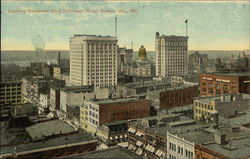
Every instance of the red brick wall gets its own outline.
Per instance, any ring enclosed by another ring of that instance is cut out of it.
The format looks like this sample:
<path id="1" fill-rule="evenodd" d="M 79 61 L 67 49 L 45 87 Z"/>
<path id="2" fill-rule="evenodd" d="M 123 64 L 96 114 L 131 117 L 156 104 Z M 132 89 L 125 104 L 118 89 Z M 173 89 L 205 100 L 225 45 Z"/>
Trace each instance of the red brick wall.
<path id="1" fill-rule="evenodd" d="M 101 104 L 100 105 L 99 110 L 100 114 L 99 115 L 99 119 L 100 125 L 105 123 L 109 123 L 117 121 L 124 120 L 139 118 L 146 117 L 150 115 L 150 104 L 151 104 L 149 100 L 136 100 L 138 101 L 134 101 L 119 103 Z"/>
<path id="2" fill-rule="evenodd" d="M 170 109 L 185 105 L 192 104 L 195 96 L 196 98 L 198 95 L 198 86 L 191 86 L 191 87 L 175 90 L 171 90 L 163 92 L 160 93 L 160 109 Z"/>
<path id="3" fill-rule="evenodd" d="M 230 158 L 225 156 L 209 149 L 204 147 L 201 145 L 195 145 L 195 158 L 198 159 L 232 159 Z"/>
<path id="4" fill-rule="evenodd" d="M 212 96 L 216 95 L 216 91 L 218 95 L 219 94 L 236 93 L 245 93 L 250 94 L 250 83 L 243 83 L 243 81 L 250 80 L 250 77 L 244 77 L 228 76 L 224 76 L 209 74 L 201 74 L 200 77 L 200 95 L 203 96 Z M 219 82 L 214 79 L 218 78 L 224 80 L 229 80 L 231 81 L 228 83 Z M 204 77 L 213 78 L 213 80 L 211 81 L 209 81 L 202 78 Z M 229 87 L 228 90 L 224 90 L 223 88 L 227 85 Z M 220 85 L 220 88 L 216 88 L 217 83 L 218 84 Z M 214 91 L 211 93 L 209 93 L 209 89 L 211 89 Z M 235 82 L 230 82 L 232 81 L 234 81 Z M 210 84 L 211 86 L 208 85 Z"/>

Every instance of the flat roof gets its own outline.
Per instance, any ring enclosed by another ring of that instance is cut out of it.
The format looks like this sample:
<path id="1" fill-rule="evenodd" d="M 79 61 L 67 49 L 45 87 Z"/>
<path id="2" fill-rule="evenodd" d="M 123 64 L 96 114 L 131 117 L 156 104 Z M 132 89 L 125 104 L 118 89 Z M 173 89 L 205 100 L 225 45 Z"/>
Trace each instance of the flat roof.
<path id="1" fill-rule="evenodd" d="M 231 100 L 230 96 L 235 94 L 225 94 L 221 95 L 213 96 L 202 97 L 198 97 L 194 99 L 204 103 L 210 104 L 210 102 L 216 100 L 220 100 L 222 95 L 223 96 L 226 98 L 224 98 L 224 102 L 231 102 Z M 238 95 L 242 94 L 242 99 L 250 99 L 250 95 L 248 94 L 237 93 L 236 95 Z"/>
<path id="2" fill-rule="evenodd" d="M 220 116 L 220 120 L 223 120 L 234 124 L 239 126 L 247 124 L 250 124 L 250 110 L 249 110 L 247 111 L 246 111 L 238 113 L 239 115 L 234 117 L 228 118 L 227 118 Z"/>
<path id="3" fill-rule="evenodd" d="M 92 99 L 88 100 L 94 103 L 101 104 L 117 103 L 130 102 L 139 100 L 142 101 L 142 100 L 149 101 L 146 99 L 140 99 L 137 97 L 128 97 L 126 98 L 114 98 L 98 99 Z"/>
<path id="4" fill-rule="evenodd" d="M 215 143 L 208 144 L 206 145 L 202 145 L 214 151 L 224 155 L 231 158 L 237 158 L 250 157 L 250 136 L 246 137 L 238 138 L 236 138 L 228 141 L 230 142 L 224 145 L 219 145 Z"/>
<path id="5" fill-rule="evenodd" d="M 99 158 L 116 159 L 126 159 L 130 158 L 137 159 L 143 159 L 143 157 L 138 155 L 126 148 L 121 147 L 119 146 L 115 146 L 117 147 L 112 147 L 107 149 L 91 152 L 86 153 L 82 154 L 78 154 L 73 156 L 68 157 L 71 158 L 95 158 L 95 159 Z"/>
<path id="6" fill-rule="evenodd" d="M 237 76 L 242 77 L 246 76 L 250 77 L 250 72 L 235 73 L 221 73 L 216 72 L 212 73 L 205 73 L 202 75 L 210 75 L 225 76 L 234 76 L 239 77 Z"/>
<path id="7" fill-rule="evenodd" d="M 69 133 L 75 131 L 75 129 L 66 123 L 58 119 L 54 120 L 52 120 L 44 122 L 38 123 L 34 125 L 25 128 L 25 129 L 29 135 L 30 135 L 32 139 L 36 139 L 43 138 L 43 134 L 45 136 L 50 136 L 54 134 L 58 134 L 63 133 L 61 134 Z"/>
<path id="8" fill-rule="evenodd" d="M 19 152 L 34 150 L 38 150 L 42 148 L 46 148 L 63 145 L 67 145 L 69 146 L 71 144 L 81 142 L 85 142 L 93 140 L 97 140 L 90 135 L 82 131 L 80 131 L 74 134 L 60 137 L 54 138 L 47 140 L 39 142 L 35 142 L 24 144 L 23 144 L 16 146 L 15 145 L 17 154 Z M 0 153 L 1 155 L 11 153 L 13 154 L 14 150 L 14 146 L 10 146 L 6 147 L 2 147 Z"/>
<path id="9" fill-rule="evenodd" d="M 66 86 L 61 89 L 62 91 L 69 92 L 74 92 L 89 91 L 94 90 L 94 87 L 92 86 L 86 85 L 88 86 Z"/>
<path id="10" fill-rule="evenodd" d="M 138 88 L 142 88 L 150 86 L 161 85 L 165 85 L 169 84 L 170 86 L 170 82 L 165 82 L 152 80 L 150 81 L 144 81 L 143 83 L 143 81 L 128 83 L 121 85 L 119 85 L 123 87 Z"/>

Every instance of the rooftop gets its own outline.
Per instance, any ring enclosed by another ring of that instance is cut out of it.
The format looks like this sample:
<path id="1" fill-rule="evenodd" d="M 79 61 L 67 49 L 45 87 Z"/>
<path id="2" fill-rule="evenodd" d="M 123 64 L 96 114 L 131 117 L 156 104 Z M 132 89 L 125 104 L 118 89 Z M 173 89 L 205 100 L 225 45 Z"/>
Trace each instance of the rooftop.
<path id="1" fill-rule="evenodd" d="M 86 85 L 88 86 L 66 86 L 60 90 L 67 92 L 73 92 L 77 93 L 80 92 L 93 91 L 94 89 L 94 87 L 92 86 Z"/>
<path id="2" fill-rule="evenodd" d="M 52 120 L 44 122 L 38 123 L 29 127 L 25 128 L 25 129 L 34 141 L 34 139 L 40 139 L 44 137 L 45 136 L 50 136 L 54 134 L 64 134 L 69 133 L 75 131 L 74 128 L 64 122 L 60 120 L 56 119 L 57 120 Z"/>
<path id="3" fill-rule="evenodd" d="M 147 100 L 145 99 L 140 99 L 137 97 L 128 97 L 126 98 L 113 98 L 99 99 L 90 99 L 91 102 L 99 104 L 106 104 L 115 103 L 119 103 L 130 102 L 140 100 Z"/>
<path id="4" fill-rule="evenodd" d="M 76 155 L 69 157 L 72 158 L 87 158 L 85 159 L 93 158 L 98 159 L 96 158 L 100 158 L 117 159 L 127 159 L 131 158 L 136 159 L 143 159 L 143 157 L 138 155 L 127 149 L 119 146 L 115 146 L 117 147 L 113 147 L 106 149 L 92 152 L 81 154 Z"/>
<path id="5" fill-rule="evenodd" d="M 249 154 L 250 146 L 250 136 L 246 137 L 236 138 L 231 140 L 225 145 L 220 145 L 215 143 L 204 145 L 206 147 L 216 152 L 220 152 L 219 153 L 231 158 L 237 158 L 250 157 L 250 152 Z"/>
<path id="6" fill-rule="evenodd" d="M 78 131 L 80 132 L 74 134 L 61 137 L 59 137 L 47 140 L 41 142 L 37 142 L 25 144 L 23 144 L 16 146 L 16 149 L 17 155 L 19 151 L 20 152 L 26 151 L 39 149 L 44 148 L 48 148 L 61 145 L 68 145 L 75 143 L 91 141 L 91 140 L 94 141 L 95 139 L 91 136 L 87 134 L 82 131 Z M 2 147 L 0 153 L 1 155 L 10 153 L 13 154 L 14 150 L 14 146 L 10 146 L 6 147 Z"/>
<path id="7" fill-rule="evenodd" d="M 242 77 L 246 77 L 244 76 L 249 77 L 250 77 L 250 72 L 235 73 L 220 73 L 214 72 L 216 73 L 205 73 L 208 74 L 220 76 L 231 76 Z"/>
<path id="8" fill-rule="evenodd" d="M 202 97 L 198 97 L 194 99 L 204 103 L 210 104 L 211 101 L 217 100 L 221 100 L 222 96 L 224 96 L 224 102 L 231 102 L 231 96 L 234 95 L 238 95 L 238 96 L 242 95 L 242 100 L 246 99 L 250 99 L 250 95 L 246 94 L 236 93 L 238 94 L 227 94 L 214 96 Z"/>

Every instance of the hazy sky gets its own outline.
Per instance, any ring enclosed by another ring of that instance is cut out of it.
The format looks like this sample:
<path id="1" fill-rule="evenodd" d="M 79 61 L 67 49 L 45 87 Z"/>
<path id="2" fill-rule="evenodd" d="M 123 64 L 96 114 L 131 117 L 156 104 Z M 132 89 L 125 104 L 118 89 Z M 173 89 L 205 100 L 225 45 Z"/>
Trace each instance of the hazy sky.
<path id="1" fill-rule="evenodd" d="M 118 44 L 121 46 L 131 47 L 131 41 L 133 41 L 135 50 L 139 49 L 140 45 L 144 45 L 147 50 L 154 50 L 155 41 L 154 40 L 156 31 L 166 35 L 185 35 L 185 20 L 188 19 L 189 49 L 207 50 L 236 50 L 249 48 L 249 23 L 249 2 L 184 2 L 123 2 L 87 1 L 83 2 L 75 1 L 63 1 L 57 2 L 53 1 L 35 2 L 19 2 L 1 1 L 1 40 L 2 50 L 34 49 L 31 40 L 34 36 L 39 35 L 45 40 L 45 49 L 69 49 L 69 38 L 76 34 L 114 35 L 114 18 L 118 17 Z M 45 10 L 47 13 L 28 13 L 28 9 L 37 10 Z M 84 11 L 88 9 L 96 12 L 93 13 L 77 13 L 71 11 L 73 10 Z M 113 13 L 100 13 L 101 10 L 112 10 L 117 12 Z M 119 12 L 119 10 L 127 10 L 128 13 Z M 50 11 L 55 10 L 62 11 L 58 13 Z M 72 10 L 67 13 L 63 10 Z M 131 12 L 131 9 L 138 11 L 136 12 Z"/>

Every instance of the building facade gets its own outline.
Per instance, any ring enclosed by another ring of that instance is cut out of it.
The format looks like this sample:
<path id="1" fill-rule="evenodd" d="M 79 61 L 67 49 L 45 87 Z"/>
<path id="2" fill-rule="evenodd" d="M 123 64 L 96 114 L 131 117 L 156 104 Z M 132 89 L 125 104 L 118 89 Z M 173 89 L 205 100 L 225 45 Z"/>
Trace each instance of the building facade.
<path id="1" fill-rule="evenodd" d="M 246 111 L 250 106 L 250 95 L 244 94 L 224 94 L 226 95 L 222 95 L 210 97 L 200 97 L 195 99 L 194 104 L 194 119 L 196 120 L 205 122 L 210 123 L 218 123 L 218 115 L 228 118 L 235 115 L 238 115 L 238 112 Z"/>
<path id="2" fill-rule="evenodd" d="M 167 132 L 167 142 L 168 148 L 167 155 L 169 159 L 184 159 L 182 158 L 190 159 L 194 159 L 195 153 L 195 144 L 186 140 L 183 138 L 181 138 L 174 134 Z"/>
<path id="3" fill-rule="evenodd" d="M 55 110 L 59 110 L 60 108 L 60 88 L 54 87 L 55 88 L 50 88 L 50 110 L 55 111 Z"/>
<path id="4" fill-rule="evenodd" d="M 194 99 L 194 98 L 198 96 L 198 86 L 196 85 L 192 86 L 181 86 L 174 88 L 169 88 L 164 91 L 160 92 L 160 109 L 170 109 L 186 105 L 191 104 L 193 103 Z"/>
<path id="5" fill-rule="evenodd" d="M 118 69 L 117 67 L 118 73 L 120 73 L 124 72 L 124 65 L 132 62 L 133 60 L 133 49 L 127 49 L 124 47 L 125 48 L 119 47 L 118 50 Z"/>
<path id="6" fill-rule="evenodd" d="M 73 35 L 75 36 L 70 38 L 70 81 L 73 86 L 91 85 L 98 86 L 113 86 L 117 85 L 117 38 L 115 37 L 106 36 L 86 35 Z"/>
<path id="7" fill-rule="evenodd" d="M 203 96 L 214 96 L 220 94 L 239 93 L 243 93 L 250 94 L 250 73 L 230 73 L 226 74 L 220 73 L 213 73 L 207 74 L 205 73 L 200 75 L 200 80 L 199 78 L 200 84 L 200 95 Z"/>
<path id="8" fill-rule="evenodd" d="M 142 99 L 134 98 L 115 98 L 111 99 L 107 99 L 84 101 L 84 106 L 80 108 L 80 120 L 81 128 L 82 128 L 87 131 L 93 133 L 95 133 L 98 127 L 104 124 L 108 123 L 112 123 L 117 121 L 146 117 L 150 115 L 150 102 L 151 101 Z"/>
<path id="9" fill-rule="evenodd" d="M 12 105 L 21 104 L 21 88 L 22 82 L 20 81 L 7 81 L 9 82 L 5 81 L 7 82 L 1 82 L 0 85 L 0 104 L 3 105 Z"/>
<path id="10" fill-rule="evenodd" d="M 66 106 L 69 105 L 82 105 L 84 101 L 94 97 L 94 90 L 93 86 L 74 86 L 68 87 L 66 86 L 60 90 L 60 109 L 65 112 L 67 112 L 66 110 Z"/>
<path id="11" fill-rule="evenodd" d="M 189 71 L 190 73 L 194 73 L 198 74 L 206 71 L 206 67 L 208 63 L 208 58 L 207 54 L 200 54 L 200 53 L 196 51 L 197 52 L 192 53 L 194 54 L 189 55 L 188 64 Z"/>
<path id="12" fill-rule="evenodd" d="M 156 76 L 162 78 L 167 76 L 168 77 L 172 75 L 184 75 L 188 73 L 188 66 L 187 62 L 188 56 L 187 58 L 188 48 L 188 37 L 186 36 L 168 36 L 162 35 L 161 37 L 157 31 L 155 39 L 155 46 L 156 58 L 155 56 L 156 63 L 155 61 L 156 67 Z"/>

